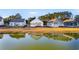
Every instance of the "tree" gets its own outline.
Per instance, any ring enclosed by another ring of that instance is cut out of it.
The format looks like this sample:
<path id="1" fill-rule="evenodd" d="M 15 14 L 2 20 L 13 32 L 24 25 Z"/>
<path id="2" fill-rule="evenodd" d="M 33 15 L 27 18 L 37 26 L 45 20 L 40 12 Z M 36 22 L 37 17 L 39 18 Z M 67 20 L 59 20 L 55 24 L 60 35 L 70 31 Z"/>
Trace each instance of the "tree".
<path id="1" fill-rule="evenodd" d="M 44 24 L 42 25 L 46 26 L 48 21 L 51 19 L 50 14 L 48 14 L 38 17 L 41 21 L 43 21 Z"/>
<path id="2" fill-rule="evenodd" d="M 76 21 L 79 21 L 79 15 L 77 15 L 74 17 Z"/>
<path id="3" fill-rule="evenodd" d="M 67 11 L 63 11 L 65 12 L 55 12 L 54 15 L 57 19 L 59 16 L 60 16 L 63 21 L 67 18 L 68 19 L 72 17 L 72 13 Z"/>
<path id="4" fill-rule="evenodd" d="M 4 18 L 4 22 L 6 25 L 9 24 L 10 20 L 16 19 L 15 18 L 14 14 L 13 16 L 12 14 L 11 16 Z"/>
<path id="5" fill-rule="evenodd" d="M 75 19 L 79 19 L 79 15 L 77 15 L 76 14 Z"/>
<path id="6" fill-rule="evenodd" d="M 67 18 L 67 19 L 72 17 L 72 13 L 67 11 L 63 11 L 65 12 L 59 12 L 49 13 L 45 15 L 39 17 L 39 19 L 43 21 L 43 22 L 46 21 L 44 22 L 51 20 L 53 18 L 58 18 L 60 16 L 63 21 Z"/>
<path id="7" fill-rule="evenodd" d="M 6 25 L 9 24 L 10 20 L 18 19 L 22 19 L 22 17 L 18 12 L 16 15 L 12 15 L 8 17 L 4 18 L 4 22 Z"/>
<path id="8" fill-rule="evenodd" d="M 43 21 L 48 21 L 53 18 L 54 18 L 54 15 L 49 13 L 48 14 L 41 16 L 39 16 L 39 19 Z"/>
<path id="9" fill-rule="evenodd" d="M 65 11 L 61 13 L 65 15 L 65 18 L 71 18 L 72 17 L 72 13 L 67 11 Z"/>
<path id="10" fill-rule="evenodd" d="M 4 18 L 4 24 L 7 25 L 8 25 L 10 20 L 9 20 L 8 16 L 7 18 Z"/>
<path id="11" fill-rule="evenodd" d="M 29 17 L 28 19 L 30 22 L 36 18 L 37 17 Z"/>
<path id="12" fill-rule="evenodd" d="M 18 12 L 15 16 L 15 19 L 22 19 L 22 17 Z"/>
<path id="13" fill-rule="evenodd" d="M 37 17 L 29 17 L 28 20 L 25 21 L 29 23 L 27 23 L 30 28 L 30 22 L 36 18 Z"/>

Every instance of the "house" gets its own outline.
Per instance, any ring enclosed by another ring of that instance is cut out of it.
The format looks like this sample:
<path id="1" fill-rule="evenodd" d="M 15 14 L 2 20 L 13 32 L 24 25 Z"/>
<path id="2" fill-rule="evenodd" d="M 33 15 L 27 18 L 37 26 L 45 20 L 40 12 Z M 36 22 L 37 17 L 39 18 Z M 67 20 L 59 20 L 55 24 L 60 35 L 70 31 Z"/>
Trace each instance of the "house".
<path id="1" fill-rule="evenodd" d="M 64 26 L 63 21 L 61 19 L 53 18 L 55 19 L 50 19 L 52 20 L 48 21 L 47 26 L 51 27 L 55 27 Z"/>
<path id="2" fill-rule="evenodd" d="M 19 27 L 25 26 L 26 24 L 26 20 L 24 19 L 12 19 L 11 21 L 10 19 L 9 26 L 16 27 L 18 26 Z"/>
<path id="3" fill-rule="evenodd" d="M 0 17 L 0 26 L 3 26 L 4 25 L 4 21 L 2 17 Z"/>
<path id="4" fill-rule="evenodd" d="M 76 20 L 75 22 L 73 19 L 66 19 L 64 22 L 64 26 L 67 27 L 72 27 L 77 26 Z"/>
<path id="5" fill-rule="evenodd" d="M 79 26 L 79 19 L 75 19 L 74 21 L 76 22 L 76 26 Z"/>
<path id="6" fill-rule="evenodd" d="M 38 19 L 35 19 L 31 21 L 30 24 L 31 27 L 38 27 L 36 26 L 41 27 L 43 26 L 43 22 L 42 21 Z"/>

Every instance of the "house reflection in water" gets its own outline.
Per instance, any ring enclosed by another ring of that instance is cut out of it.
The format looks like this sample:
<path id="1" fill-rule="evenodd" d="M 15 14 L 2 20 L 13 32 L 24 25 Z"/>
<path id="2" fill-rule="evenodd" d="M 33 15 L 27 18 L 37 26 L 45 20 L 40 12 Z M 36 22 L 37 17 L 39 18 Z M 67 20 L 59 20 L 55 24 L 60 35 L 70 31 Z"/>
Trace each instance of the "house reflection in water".
<path id="1" fill-rule="evenodd" d="M 3 37 L 3 34 L 0 34 L 0 39 L 4 38 Z"/>

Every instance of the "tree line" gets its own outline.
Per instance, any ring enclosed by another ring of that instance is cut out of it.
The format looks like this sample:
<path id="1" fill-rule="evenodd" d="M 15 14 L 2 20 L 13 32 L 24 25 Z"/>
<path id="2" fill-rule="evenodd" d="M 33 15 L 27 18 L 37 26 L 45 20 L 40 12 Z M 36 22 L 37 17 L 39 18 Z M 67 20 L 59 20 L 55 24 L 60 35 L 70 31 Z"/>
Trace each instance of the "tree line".
<path id="1" fill-rule="evenodd" d="M 67 20 L 65 19 L 69 19 L 73 17 L 73 14 L 71 12 L 67 11 L 62 11 L 64 12 L 59 12 L 49 13 L 38 17 L 38 19 L 39 19 L 44 22 L 44 24 L 48 23 L 46 22 L 52 19 L 57 18 L 60 16 L 62 21 Z M 10 20 L 22 19 L 22 17 L 20 13 L 17 13 L 17 14 L 9 16 L 5 18 L 4 17 L 4 22 L 5 24 L 9 24 Z M 31 24 L 29 23 L 37 17 L 30 17 L 27 19 L 25 19 L 28 24 Z M 79 15 L 75 15 L 74 18 L 75 20 L 79 20 Z"/>

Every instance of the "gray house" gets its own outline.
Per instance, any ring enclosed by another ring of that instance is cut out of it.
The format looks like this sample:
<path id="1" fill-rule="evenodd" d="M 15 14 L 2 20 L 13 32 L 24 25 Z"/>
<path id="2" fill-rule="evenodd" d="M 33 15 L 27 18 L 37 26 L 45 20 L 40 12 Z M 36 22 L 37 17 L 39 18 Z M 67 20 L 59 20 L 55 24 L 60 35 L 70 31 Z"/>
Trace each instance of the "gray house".
<path id="1" fill-rule="evenodd" d="M 50 19 L 52 20 L 48 21 L 47 26 L 51 27 L 55 27 L 64 26 L 64 24 L 62 20 L 60 19 L 54 18 L 56 19 Z"/>
<path id="2" fill-rule="evenodd" d="M 72 19 L 68 19 L 64 21 L 64 26 L 67 27 L 72 27 L 77 26 L 77 22 Z"/>
<path id="3" fill-rule="evenodd" d="M 79 27 L 79 19 L 75 19 L 76 25 L 77 26 Z"/>
<path id="4" fill-rule="evenodd" d="M 24 19 L 12 19 L 11 21 L 10 19 L 9 26 L 17 26 L 21 27 L 26 25 L 26 20 Z"/>

